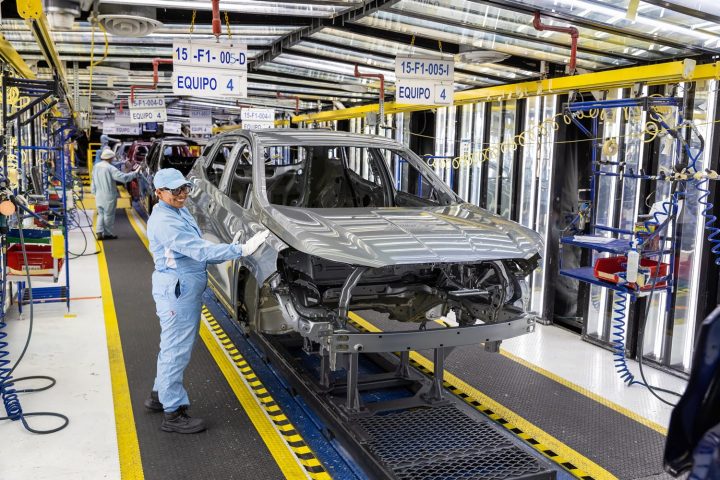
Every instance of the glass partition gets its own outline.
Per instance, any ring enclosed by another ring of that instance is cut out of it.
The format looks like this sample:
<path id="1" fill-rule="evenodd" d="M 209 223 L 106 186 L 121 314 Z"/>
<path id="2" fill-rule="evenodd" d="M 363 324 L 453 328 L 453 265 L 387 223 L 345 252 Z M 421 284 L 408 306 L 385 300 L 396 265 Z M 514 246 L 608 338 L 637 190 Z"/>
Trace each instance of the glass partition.
<path id="1" fill-rule="evenodd" d="M 503 115 L 503 132 L 502 136 L 503 140 L 500 146 L 501 164 L 500 191 L 500 208 L 498 213 L 504 217 L 509 219 L 511 215 L 513 200 L 513 190 L 515 154 L 516 149 L 515 136 L 518 104 L 517 100 L 513 100 L 504 102 Z"/>
<path id="2" fill-rule="evenodd" d="M 486 170 L 487 174 L 487 188 L 485 200 L 485 207 L 492 212 L 496 212 L 497 210 L 500 171 L 499 167 L 501 151 L 500 146 L 502 142 L 503 110 L 501 101 L 496 101 L 491 103 L 490 119 L 489 150 L 487 156 L 487 166 Z"/>

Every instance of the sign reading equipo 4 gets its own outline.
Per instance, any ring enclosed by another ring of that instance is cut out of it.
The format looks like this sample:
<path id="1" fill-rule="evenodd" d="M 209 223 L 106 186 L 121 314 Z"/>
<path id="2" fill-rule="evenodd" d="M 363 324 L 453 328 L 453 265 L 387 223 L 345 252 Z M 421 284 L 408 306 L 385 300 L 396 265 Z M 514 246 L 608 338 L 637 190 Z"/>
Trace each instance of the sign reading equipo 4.
<path id="1" fill-rule="evenodd" d="M 147 97 L 143 98 L 135 98 L 129 103 L 130 119 L 130 123 L 165 122 L 167 119 L 167 113 L 164 98 L 160 97 Z"/>
<path id="2" fill-rule="evenodd" d="M 454 62 L 450 60 L 422 57 L 396 57 L 396 65 L 395 69 L 396 77 L 396 102 L 404 104 L 435 105 L 452 105 L 453 99 Z"/>
<path id="3" fill-rule="evenodd" d="M 117 124 L 114 122 L 105 120 L 103 123 L 102 130 L 104 134 L 113 135 L 140 135 L 140 125 L 134 126 Z"/>
<path id="4" fill-rule="evenodd" d="M 228 42 L 177 40 L 173 42 L 173 74 L 172 78 L 173 92 L 178 95 L 206 97 L 247 97 L 247 45 Z"/>
<path id="5" fill-rule="evenodd" d="M 242 128 L 248 130 L 271 129 L 275 127 L 274 122 L 253 121 L 251 120 L 242 120 Z"/>
<path id="6" fill-rule="evenodd" d="M 182 124 L 179 122 L 169 122 L 169 121 L 164 123 L 163 130 L 164 134 L 182 134 Z"/>
<path id="7" fill-rule="evenodd" d="M 190 123 L 190 130 L 191 134 L 209 135 L 212 134 L 212 124 L 196 124 Z"/>

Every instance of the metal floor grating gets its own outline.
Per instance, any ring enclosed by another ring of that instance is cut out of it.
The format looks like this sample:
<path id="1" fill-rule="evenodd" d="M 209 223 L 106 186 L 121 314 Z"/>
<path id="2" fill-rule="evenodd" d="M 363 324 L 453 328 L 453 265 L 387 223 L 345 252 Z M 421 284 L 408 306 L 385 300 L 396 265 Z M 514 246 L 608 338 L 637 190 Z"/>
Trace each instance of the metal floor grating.
<path id="1" fill-rule="evenodd" d="M 366 446 L 394 475 L 395 479 L 430 480 L 463 479 L 555 479 L 555 472 L 532 456 L 516 446 L 490 422 L 472 418 L 453 405 L 433 408 L 423 408 L 358 419 L 357 424 L 367 440 Z"/>

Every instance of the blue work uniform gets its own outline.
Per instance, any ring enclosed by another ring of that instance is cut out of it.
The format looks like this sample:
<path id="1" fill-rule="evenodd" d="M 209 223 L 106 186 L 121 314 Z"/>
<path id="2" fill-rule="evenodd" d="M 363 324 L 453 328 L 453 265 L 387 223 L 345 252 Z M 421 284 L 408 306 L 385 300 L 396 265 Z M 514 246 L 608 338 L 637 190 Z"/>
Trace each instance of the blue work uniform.
<path id="1" fill-rule="evenodd" d="M 108 162 L 103 160 L 93 168 L 93 174 L 91 192 L 95 197 L 98 216 L 96 234 L 113 235 L 113 232 L 118 194 L 116 182 L 125 183 L 137 177 L 137 172 L 127 173 L 122 173 L 115 167 Z"/>
<path id="2" fill-rule="evenodd" d="M 199 226 L 185 207 L 179 209 L 160 201 L 154 208 L 147 225 L 149 245 L 155 264 L 155 270 L 152 277 L 152 292 L 161 327 L 160 350 L 157 361 L 157 371 L 153 389 L 157 391 L 165 412 L 172 412 L 184 405 L 189 405 L 188 395 L 183 385 L 183 373 L 189 362 L 193 345 L 198 333 L 203 294 L 207 284 L 207 263 L 220 263 L 242 257 L 242 246 L 237 244 L 216 244 L 202 239 Z"/>

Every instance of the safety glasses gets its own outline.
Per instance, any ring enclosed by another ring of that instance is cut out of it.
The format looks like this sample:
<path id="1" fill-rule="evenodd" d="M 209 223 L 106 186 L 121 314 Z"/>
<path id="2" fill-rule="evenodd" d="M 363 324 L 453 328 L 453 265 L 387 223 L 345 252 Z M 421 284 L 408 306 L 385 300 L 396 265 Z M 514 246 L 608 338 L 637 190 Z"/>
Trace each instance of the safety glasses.
<path id="1" fill-rule="evenodd" d="M 173 189 L 165 188 L 161 188 L 161 190 L 170 192 L 173 196 L 178 196 L 182 193 L 189 193 L 192 189 L 192 185 L 190 184 L 186 184 L 184 185 Z"/>

